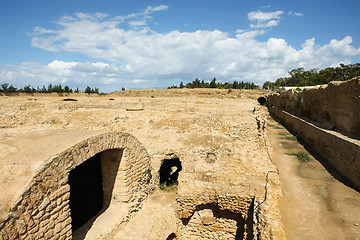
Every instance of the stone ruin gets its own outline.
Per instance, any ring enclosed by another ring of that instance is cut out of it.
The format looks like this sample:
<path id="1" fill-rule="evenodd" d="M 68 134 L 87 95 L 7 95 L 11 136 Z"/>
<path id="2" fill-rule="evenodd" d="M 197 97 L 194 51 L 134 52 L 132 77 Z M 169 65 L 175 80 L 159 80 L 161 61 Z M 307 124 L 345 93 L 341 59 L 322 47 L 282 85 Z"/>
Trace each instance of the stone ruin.
<path id="1" fill-rule="evenodd" d="M 11 203 L 9 212 L 1 219 L 0 233 L 1 239 L 81 239 L 85 236 L 78 230 L 91 226 L 91 229 L 102 229 L 103 219 L 110 217 L 112 221 L 110 228 L 115 228 L 127 222 L 140 209 L 143 203 L 159 181 L 178 181 L 177 177 L 182 169 L 180 161 L 178 157 L 171 156 L 164 160 L 160 170 L 158 180 L 152 179 L 150 157 L 143 145 L 132 135 L 120 132 L 110 132 L 90 137 L 76 144 L 64 151 L 51 157 L 46 161 L 42 163 L 34 175 L 28 181 L 16 200 Z M 272 206 L 259 207 L 259 201 L 263 196 L 256 197 L 256 192 L 248 193 L 241 187 L 216 187 L 214 183 L 209 183 L 207 188 L 192 189 L 188 188 L 184 189 L 180 182 L 177 200 L 178 204 L 178 220 L 177 227 L 178 231 L 170 234 L 169 239 L 201 239 L 262 239 L 267 236 L 266 212 Z M 214 159 L 206 164 L 215 164 Z M 196 182 L 202 184 L 195 179 L 188 177 Z M 179 181 L 185 181 L 186 177 Z"/>
<path id="2" fill-rule="evenodd" d="M 27 183 L 17 200 L 13 202 L 8 213 L 1 220 L 0 231 L 2 239 L 71 239 L 75 230 L 89 221 L 94 221 L 94 217 L 112 212 L 112 217 L 118 217 L 118 222 L 114 221 L 114 227 L 129 218 L 141 205 L 152 190 L 150 167 L 150 159 L 148 153 L 137 139 L 130 134 L 113 132 L 94 136 L 80 142 L 63 152 L 53 156 L 43 163 Z M 122 211 L 116 211 L 119 207 Z M 93 227 L 97 227 L 95 222 Z"/>
<path id="3" fill-rule="evenodd" d="M 164 239 L 284 239 L 278 204 L 281 192 L 277 170 L 269 155 L 265 131 L 265 118 L 260 107 L 244 111 L 237 117 L 244 125 L 228 134 L 234 150 L 227 148 L 195 148 L 182 152 L 172 152 L 159 155 L 151 155 L 135 136 L 122 132 L 81 131 L 65 130 L 49 130 L 47 134 L 37 136 L 31 135 L 27 142 L 19 141 L 27 134 L 18 136 L 13 142 L 20 150 L 7 156 L 16 163 L 8 166 L 23 169 L 23 176 L 3 188 L 10 193 L 1 199 L 0 218 L 0 239 L 82 239 L 91 234 L 97 239 L 116 239 L 116 229 L 126 224 L 137 215 L 141 214 L 142 206 L 160 184 L 177 184 L 176 200 L 174 210 L 175 219 L 164 234 Z M 29 152 L 21 149 L 23 145 L 48 146 Z M 196 139 L 202 141 L 210 142 L 209 137 Z M 3 178 L 12 179 L 8 171 Z M 212 142 L 216 144 L 217 138 L 213 137 Z"/>

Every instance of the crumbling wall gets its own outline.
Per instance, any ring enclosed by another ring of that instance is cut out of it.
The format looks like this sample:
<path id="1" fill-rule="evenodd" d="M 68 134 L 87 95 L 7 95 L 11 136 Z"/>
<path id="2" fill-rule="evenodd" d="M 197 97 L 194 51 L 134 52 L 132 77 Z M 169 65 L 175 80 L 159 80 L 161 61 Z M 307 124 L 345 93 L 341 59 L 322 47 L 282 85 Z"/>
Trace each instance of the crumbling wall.
<path id="1" fill-rule="evenodd" d="M 91 157 L 97 154 L 110 149 L 122 149 L 121 154 L 121 163 L 119 167 L 117 177 L 124 180 L 126 192 L 122 183 L 118 190 L 115 180 L 113 192 L 114 197 L 110 200 L 107 194 L 104 199 L 109 205 L 109 201 L 121 201 L 127 203 L 127 214 L 125 221 L 135 212 L 139 209 L 142 203 L 153 188 L 151 181 L 150 164 L 150 158 L 146 150 L 136 138 L 129 134 L 117 132 L 115 133 L 108 133 L 89 138 L 79 143 L 67 150 L 47 160 L 30 180 L 21 192 L 19 197 L 14 203 L 4 221 L 0 222 L 0 238 L 5 240 L 10 239 L 72 239 L 71 210 L 69 206 L 70 188 L 68 181 L 69 172 Z M 105 172 L 111 169 L 104 169 Z"/>
<path id="2" fill-rule="evenodd" d="M 178 234 L 181 239 L 254 239 L 254 219 L 254 197 L 243 197 L 236 194 L 220 194 L 209 191 L 195 193 L 189 196 L 178 196 L 177 201 L 179 204 L 178 214 L 181 221 Z"/>
<path id="3" fill-rule="evenodd" d="M 301 92 L 290 90 L 278 94 L 270 95 L 268 98 L 268 104 L 281 109 L 296 116 L 301 117 L 313 122 L 327 129 L 332 129 L 355 138 L 360 138 L 360 76 L 351 80 L 340 82 L 332 82 L 319 88 L 305 89 Z"/>
<path id="4" fill-rule="evenodd" d="M 341 83 L 331 83 L 326 87 L 322 87 L 318 89 L 305 90 L 300 93 L 293 91 L 289 91 L 268 97 L 268 105 L 270 113 L 274 115 L 288 128 L 297 135 L 330 163 L 336 170 L 353 183 L 356 187 L 360 189 L 360 163 L 359 159 L 360 153 L 360 83 L 360 77 Z"/>

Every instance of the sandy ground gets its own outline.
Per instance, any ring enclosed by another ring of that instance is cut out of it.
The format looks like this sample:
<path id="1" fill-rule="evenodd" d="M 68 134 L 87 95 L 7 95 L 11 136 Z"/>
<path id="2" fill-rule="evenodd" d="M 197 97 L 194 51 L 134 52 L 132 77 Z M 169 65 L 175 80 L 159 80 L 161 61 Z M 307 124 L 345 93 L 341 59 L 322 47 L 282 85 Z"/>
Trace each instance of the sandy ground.
<path id="1" fill-rule="evenodd" d="M 166 154 L 177 153 L 183 161 L 184 172 L 194 169 L 205 169 L 195 173 L 204 179 L 208 177 L 206 166 L 199 163 L 209 152 L 218 156 L 217 163 L 220 168 L 223 161 L 233 166 L 235 175 L 239 170 L 235 166 L 240 163 L 245 168 L 240 170 L 246 173 L 246 159 L 256 159 L 260 156 L 256 148 L 257 134 L 254 130 L 253 111 L 254 106 L 258 106 L 256 99 L 265 92 L 233 90 L 230 94 L 225 90 L 198 91 L 187 90 L 131 90 L 100 97 L 94 96 L 70 96 L 78 101 L 63 101 L 67 96 L 20 96 L 14 97 L 0 96 L 0 152 L 8 154 L 0 157 L 1 175 L 6 167 L 16 172 L 17 165 L 6 164 L 10 156 L 17 152 L 12 143 L 25 134 L 42 133 L 50 130 L 59 131 L 63 130 L 124 131 L 133 134 L 145 146 L 152 158 L 152 165 L 154 173 L 159 169 L 162 157 Z M 284 139 L 285 134 L 291 136 L 283 127 L 268 119 L 267 133 L 271 148 L 271 156 L 279 170 L 283 196 L 280 201 L 280 209 L 287 239 L 356 239 L 360 234 L 360 194 L 336 179 L 315 159 L 307 163 L 300 163 L 295 156 L 286 154 L 296 152 L 303 147 L 293 140 Z M 138 232 L 133 232 L 134 227 L 142 230 L 140 239 L 160 239 L 173 230 L 174 225 L 166 227 L 175 221 L 172 210 L 175 200 L 174 193 L 163 193 L 158 189 L 144 205 L 140 213 L 133 218 L 128 226 L 112 232 L 113 239 L 125 239 L 120 236 L 126 235 L 128 239 L 136 239 Z M 248 187 L 258 180 L 249 173 L 241 175 L 240 182 L 248 181 Z M 154 226 L 164 226 L 157 232 L 153 231 Z M 6 178 L 2 178 L 0 185 L 8 184 Z M 58 144 L 55 138 L 50 144 Z M 218 178 L 214 172 L 213 180 Z M 141 218 L 145 215 L 152 216 L 147 218 Z M 260 165 L 255 167 L 262 169 Z"/>

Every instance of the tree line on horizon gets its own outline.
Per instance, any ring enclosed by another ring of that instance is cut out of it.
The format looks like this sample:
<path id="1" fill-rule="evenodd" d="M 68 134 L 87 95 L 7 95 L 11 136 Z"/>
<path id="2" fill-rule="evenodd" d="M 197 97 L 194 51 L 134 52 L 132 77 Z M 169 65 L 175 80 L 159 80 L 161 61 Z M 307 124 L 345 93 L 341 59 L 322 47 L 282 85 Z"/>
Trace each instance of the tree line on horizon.
<path id="1" fill-rule="evenodd" d="M 335 68 L 331 67 L 326 68 L 319 71 L 318 69 L 312 69 L 308 71 L 305 71 L 304 68 L 300 68 L 294 69 L 288 72 L 290 77 L 279 78 L 274 82 L 267 81 L 263 84 L 262 89 L 274 90 L 275 89 L 288 86 L 297 87 L 314 86 L 318 85 L 327 84 L 332 81 L 344 81 L 349 80 L 355 77 L 360 76 L 360 63 L 353 64 L 345 65 L 340 63 L 340 66 Z"/>
<path id="2" fill-rule="evenodd" d="M 12 85 L 10 85 L 7 83 L 3 83 L 0 88 L 0 92 L 7 93 L 53 93 L 51 92 L 60 93 L 78 93 L 82 92 L 87 93 L 95 93 L 99 94 L 99 89 L 95 87 L 96 88 L 92 88 L 89 86 L 87 86 L 84 91 L 81 91 L 78 87 L 74 90 L 68 86 L 62 87 L 61 84 L 57 85 L 48 84 L 47 88 L 44 84 L 42 88 L 38 87 L 35 89 L 36 88 L 29 86 L 31 85 L 26 85 L 25 87 L 18 89 Z"/>
<path id="3" fill-rule="evenodd" d="M 217 84 L 216 79 L 217 78 L 213 78 L 211 82 L 206 82 L 203 80 L 200 81 L 197 77 L 194 81 L 190 82 L 185 85 L 181 81 L 179 87 L 175 85 L 168 87 L 168 89 L 177 88 L 192 88 L 190 89 L 197 88 L 208 88 L 229 89 L 259 89 L 259 86 L 254 84 L 255 83 L 247 82 L 239 82 L 235 80 L 232 83 L 228 82 L 223 83 L 219 82 Z"/>

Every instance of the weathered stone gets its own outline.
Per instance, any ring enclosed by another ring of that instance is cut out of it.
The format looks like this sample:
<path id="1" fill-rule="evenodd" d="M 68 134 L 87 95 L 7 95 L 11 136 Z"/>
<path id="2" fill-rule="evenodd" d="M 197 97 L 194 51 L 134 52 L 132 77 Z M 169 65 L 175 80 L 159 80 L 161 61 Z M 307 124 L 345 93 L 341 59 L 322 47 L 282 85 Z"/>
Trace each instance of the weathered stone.
<path id="1" fill-rule="evenodd" d="M 19 234 L 25 234 L 27 230 L 27 226 L 24 220 L 20 219 L 16 221 L 17 223 L 18 228 L 19 232 Z"/>
<path id="2" fill-rule="evenodd" d="M 46 196 L 41 204 L 40 203 L 39 210 L 41 211 L 47 207 L 50 203 L 50 201 Z"/>
<path id="3" fill-rule="evenodd" d="M 203 224 L 206 225 L 214 224 L 216 222 L 216 218 L 215 218 L 211 209 L 206 209 L 198 211 L 198 213 L 200 217 Z"/>

